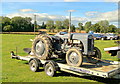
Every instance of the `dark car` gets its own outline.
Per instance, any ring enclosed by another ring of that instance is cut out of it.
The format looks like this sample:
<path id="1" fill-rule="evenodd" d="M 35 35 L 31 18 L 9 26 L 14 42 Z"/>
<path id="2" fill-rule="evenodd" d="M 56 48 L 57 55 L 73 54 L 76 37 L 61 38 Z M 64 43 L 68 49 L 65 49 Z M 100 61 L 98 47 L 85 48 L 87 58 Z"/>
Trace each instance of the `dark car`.
<path id="1" fill-rule="evenodd" d="M 100 40 L 101 38 L 100 34 L 92 34 L 94 38 L 94 40 Z"/>
<path id="2" fill-rule="evenodd" d="M 99 34 L 92 34 L 94 38 L 94 40 L 105 40 L 107 37 L 103 35 Z"/>
<path id="3" fill-rule="evenodd" d="M 101 40 L 106 40 L 107 38 L 107 36 L 103 35 L 101 35 Z"/>

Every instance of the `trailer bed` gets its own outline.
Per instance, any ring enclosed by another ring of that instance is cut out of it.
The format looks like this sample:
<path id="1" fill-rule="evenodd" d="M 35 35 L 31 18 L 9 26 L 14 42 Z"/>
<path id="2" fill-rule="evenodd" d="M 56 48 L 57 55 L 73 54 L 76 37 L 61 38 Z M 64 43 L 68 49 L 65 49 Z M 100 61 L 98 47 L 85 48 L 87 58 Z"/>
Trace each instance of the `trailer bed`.
<path id="1" fill-rule="evenodd" d="M 114 64 L 114 61 L 108 61 L 111 63 L 100 62 L 97 64 L 87 63 L 83 62 L 82 66 L 80 67 L 71 66 L 66 64 L 67 63 L 63 63 L 60 61 L 55 61 L 59 67 L 61 71 L 66 71 L 64 72 L 72 73 L 78 75 L 91 75 L 107 78 L 112 78 L 117 76 L 118 79 L 120 79 L 120 73 L 119 75 L 120 71 L 120 63 L 119 62 L 116 64 Z M 36 58 L 36 56 L 12 56 L 12 58 L 14 58 L 22 60 L 28 61 L 33 58 Z M 40 60 L 42 64 L 44 64 L 49 60 Z"/>

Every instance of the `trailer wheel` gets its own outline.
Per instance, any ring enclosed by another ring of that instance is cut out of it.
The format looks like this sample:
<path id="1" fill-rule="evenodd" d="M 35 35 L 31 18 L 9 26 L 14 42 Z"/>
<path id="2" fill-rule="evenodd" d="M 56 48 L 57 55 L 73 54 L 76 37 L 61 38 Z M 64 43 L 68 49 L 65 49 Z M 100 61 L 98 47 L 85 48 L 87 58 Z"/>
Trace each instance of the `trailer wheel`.
<path id="1" fill-rule="evenodd" d="M 100 50 L 96 47 L 94 47 L 94 49 L 95 55 L 91 56 L 87 56 L 87 58 L 88 62 L 92 63 L 96 63 L 100 61 L 98 60 L 101 59 L 101 54 Z"/>
<path id="2" fill-rule="evenodd" d="M 50 39 L 47 35 L 39 35 L 36 37 L 35 38 L 32 45 L 32 51 L 35 55 L 41 59 L 50 59 L 50 58 L 52 54 L 52 43 Z"/>
<path id="3" fill-rule="evenodd" d="M 81 66 L 83 61 L 83 59 L 82 54 L 80 50 L 75 48 L 72 48 L 68 50 L 66 54 L 66 61 L 68 65 L 75 66 Z"/>
<path id="4" fill-rule="evenodd" d="M 56 71 L 54 67 L 56 67 L 50 63 L 47 63 L 45 66 L 44 71 L 45 69 L 45 72 L 47 75 L 52 77 L 56 75 Z"/>
<path id="5" fill-rule="evenodd" d="M 30 69 L 31 71 L 36 72 L 39 70 L 39 64 L 36 59 L 32 59 L 32 61 L 31 59 L 29 63 Z"/>

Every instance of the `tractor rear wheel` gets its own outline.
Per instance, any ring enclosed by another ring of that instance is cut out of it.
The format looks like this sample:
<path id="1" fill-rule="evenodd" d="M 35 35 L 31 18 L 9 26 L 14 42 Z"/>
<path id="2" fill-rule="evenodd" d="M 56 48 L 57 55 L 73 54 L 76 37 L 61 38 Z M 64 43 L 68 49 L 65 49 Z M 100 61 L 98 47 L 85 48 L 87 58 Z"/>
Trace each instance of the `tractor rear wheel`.
<path id="1" fill-rule="evenodd" d="M 32 51 L 35 55 L 41 59 L 50 59 L 50 58 L 52 54 L 52 43 L 50 39 L 47 35 L 38 35 L 34 40 L 32 46 Z"/>
<path id="2" fill-rule="evenodd" d="M 75 66 L 81 66 L 83 61 L 83 59 L 82 54 L 80 50 L 75 48 L 72 48 L 68 50 L 66 54 L 66 61 L 68 65 Z"/>
<path id="3" fill-rule="evenodd" d="M 100 50 L 96 47 L 94 47 L 94 49 L 95 55 L 91 56 L 87 56 L 87 58 L 88 62 L 92 63 L 96 63 L 100 61 L 98 60 L 101 59 L 101 54 Z"/>

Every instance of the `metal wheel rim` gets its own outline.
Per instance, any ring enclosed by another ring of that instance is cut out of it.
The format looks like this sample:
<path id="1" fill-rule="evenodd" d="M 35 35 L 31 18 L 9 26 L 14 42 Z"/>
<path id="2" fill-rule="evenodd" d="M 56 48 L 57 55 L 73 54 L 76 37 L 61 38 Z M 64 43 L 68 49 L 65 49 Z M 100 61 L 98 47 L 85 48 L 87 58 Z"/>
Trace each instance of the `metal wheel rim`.
<path id="1" fill-rule="evenodd" d="M 31 67 L 30 67 L 32 71 L 35 71 L 36 69 L 36 65 L 33 61 L 31 64 Z"/>
<path id="2" fill-rule="evenodd" d="M 47 73 L 49 76 L 52 75 L 53 71 L 53 68 L 49 66 L 47 69 Z"/>
<path id="3" fill-rule="evenodd" d="M 45 47 L 44 42 L 39 40 L 36 44 L 35 48 L 36 54 L 36 55 L 41 57 L 44 53 L 45 51 Z"/>
<path id="4" fill-rule="evenodd" d="M 78 63 L 80 58 L 79 57 L 77 53 L 73 51 L 73 52 L 70 53 L 68 57 L 69 62 L 72 64 L 77 64 Z"/>

